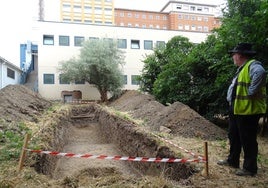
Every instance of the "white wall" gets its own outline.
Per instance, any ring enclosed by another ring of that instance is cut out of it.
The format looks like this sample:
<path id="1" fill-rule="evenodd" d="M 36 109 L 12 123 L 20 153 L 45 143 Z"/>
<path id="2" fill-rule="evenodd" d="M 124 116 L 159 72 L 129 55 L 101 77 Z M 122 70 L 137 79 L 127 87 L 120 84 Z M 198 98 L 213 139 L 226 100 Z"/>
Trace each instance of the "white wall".
<path id="1" fill-rule="evenodd" d="M 20 82 L 20 76 L 21 72 L 16 69 L 8 64 L 6 63 L 0 63 L 0 89 L 4 88 L 5 86 L 10 85 L 19 84 Z M 14 71 L 15 73 L 15 77 L 14 79 L 9 77 L 7 77 L 7 68 L 8 68 Z"/>
<path id="2" fill-rule="evenodd" d="M 127 49 L 124 49 L 126 58 L 125 59 L 124 74 L 128 75 L 128 83 L 125 87 L 125 89 L 138 89 L 138 85 L 131 85 L 130 79 L 132 75 L 140 75 L 143 65 L 142 59 L 143 61 L 145 59 L 145 55 L 154 52 L 151 50 L 144 50 L 144 40 L 152 40 L 154 44 L 157 41 L 163 41 L 168 42 L 173 36 L 181 35 L 189 38 L 190 41 L 194 43 L 200 43 L 206 39 L 207 35 L 208 34 L 195 32 L 185 32 L 162 30 L 120 27 L 77 24 L 64 23 L 46 22 L 39 22 L 36 26 L 38 48 L 38 63 L 39 67 L 38 69 L 39 91 L 42 96 L 49 99 L 60 99 L 61 95 L 61 91 L 65 90 L 69 91 L 76 90 L 82 90 L 83 99 L 100 99 L 97 90 L 87 85 L 73 85 L 75 84 L 67 85 L 60 85 L 58 79 L 58 66 L 60 61 L 65 61 L 73 57 L 78 57 L 80 47 L 75 47 L 73 43 L 74 41 L 74 36 L 83 36 L 87 39 L 90 37 L 127 39 Z M 43 85 L 43 73 L 51 73 L 55 74 L 55 85 Z M 59 35 L 63 35 L 70 36 L 70 46 L 59 46 L 58 41 Z M 54 45 L 43 45 L 43 34 L 48 35 L 54 35 Z M 131 39 L 138 40 L 140 41 L 140 49 L 130 49 L 130 43 Z"/>

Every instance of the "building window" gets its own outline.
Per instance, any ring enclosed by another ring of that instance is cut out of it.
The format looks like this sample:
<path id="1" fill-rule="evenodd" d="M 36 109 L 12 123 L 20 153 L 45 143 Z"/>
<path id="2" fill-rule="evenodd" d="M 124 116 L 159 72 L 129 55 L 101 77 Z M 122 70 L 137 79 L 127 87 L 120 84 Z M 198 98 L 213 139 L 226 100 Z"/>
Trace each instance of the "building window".
<path id="1" fill-rule="evenodd" d="M 205 17 L 203 18 L 205 22 L 208 22 L 208 17 Z"/>
<path id="2" fill-rule="evenodd" d="M 127 40 L 125 39 L 119 39 L 118 38 L 117 43 L 118 48 L 125 49 L 127 48 Z"/>
<path id="3" fill-rule="evenodd" d="M 135 27 L 139 27 L 139 24 L 137 23 L 136 22 Z"/>
<path id="4" fill-rule="evenodd" d="M 132 17 L 132 13 L 129 13 L 127 14 L 130 19 Z"/>
<path id="5" fill-rule="evenodd" d="M 144 13 L 142 16 L 142 19 L 146 19 L 146 15 Z"/>
<path id="6" fill-rule="evenodd" d="M 81 6 L 75 5 L 73 8 L 74 13 L 75 12 L 79 12 L 77 13 L 81 12 Z"/>
<path id="7" fill-rule="evenodd" d="M 197 29 L 198 31 L 202 31 L 202 26 L 198 26 Z"/>
<path id="8" fill-rule="evenodd" d="M 70 12 L 71 10 L 71 5 L 69 4 L 63 4 L 63 7 L 62 5 L 63 12 Z"/>
<path id="9" fill-rule="evenodd" d="M 88 6 L 85 6 L 84 9 L 84 13 L 89 14 L 93 13 L 92 12 L 92 7 Z"/>
<path id="10" fill-rule="evenodd" d="M 75 84 L 85 84 L 85 80 L 77 80 L 76 79 Z"/>
<path id="11" fill-rule="evenodd" d="M 44 84 L 54 84 L 54 74 L 44 74 L 43 76 L 43 80 Z"/>
<path id="12" fill-rule="evenodd" d="M 83 41 L 84 43 L 85 38 L 84 37 L 76 36 L 74 38 L 74 45 L 77 46 L 82 46 Z"/>
<path id="13" fill-rule="evenodd" d="M 186 25 L 184 26 L 185 30 L 190 30 L 190 26 L 188 25 Z"/>
<path id="14" fill-rule="evenodd" d="M 208 32 L 209 30 L 210 29 L 206 26 L 203 27 L 205 28 L 203 28 L 205 32 Z"/>
<path id="15" fill-rule="evenodd" d="M 139 85 L 140 84 L 138 78 L 140 76 L 136 75 L 131 75 L 131 84 L 134 85 Z"/>
<path id="16" fill-rule="evenodd" d="M 165 47 L 165 41 L 157 41 L 156 44 L 157 47 Z"/>
<path id="17" fill-rule="evenodd" d="M 43 44 L 46 45 L 54 45 L 54 36 L 52 35 L 43 35 Z"/>
<path id="18" fill-rule="evenodd" d="M 144 43 L 144 49 L 148 50 L 152 50 L 153 48 L 153 41 L 149 40 L 145 40 Z"/>
<path id="19" fill-rule="evenodd" d="M 198 22 L 199 21 L 202 21 L 202 17 L 197 17 Z"/>
<path id="20" fill-rule="evenodd" d="M 149 19 L 153 19 L 153 15 L 149 15 Z"/>
<path id="21" fill-rule="evenodd" d="M 180 9 L 178 10 L 182 9 L 182 5 L 178 4 L 176 5 L 176 9 Z"/>
<path id="22" fill-rule="evenodd" d="M 167 20 L 167 16 L 163 16 L 163 20 Z"/>
<path id="23" fill-rule="evenodd" d="M 191 28 L 191 30 L 195 31 L 196 30 L 196 26 L 194 25 L 192 25 Z"/>
<path id="24" fill-rule="evenodd" d="M 190 10 L 193 11 L 197 10 L 196 9 L 196 7 L 194 6 L 190 6 Z"/>
<path id="25" fill-rule="evenodd" d="M 65 80 L 62 78 L 62 74 L 60 74 L 59 77 L 59 84 L 70 84 L 70 82 Z"/>
<path id="26" fill-rule="evenodd" d="M 131 49 L 140 49 L 140 41 L 138 40 L 131 40 Z"/>
<path id="27" fill-rule="evenodd" d="M 7 77 L 14 79 L 15 79 L 15 71 L 9 68 L 7 68 Z"/>
<path id="28" fill-rule="evenodd" d="M 120 14 L 120 17 L 124 17 L 124 13 L 122 11 Z"/>
<path id="29" fill-rule="evenodd" d="M 142 28 L 146 28 L 146 24 L 142 24 Z"/>
<path id="30" fill-rule="evenodd" d="M 139 19 L 137 18 L 139 18 L 139 14 L 136 13 L 135 16 L 135 18 Z"/>
<path id="31" fill-rule="evenodd" d="M 189 5 L 183 5 L 183 10 L 184 10 L 188 11 L 189 9 Z"/>
<path id="32" fill-rule="evenodd" d="M 183 25 L 179 24 L 178 27 L 179 30 L 183 30 Z"/>
<path id="33" fill-rule="evenodd" d="M 69 36 L 59 36 L 59 46 L 69 46 Z"/>
<path id="34" fill-rule="evenodd" d="M 202 7 L 197 7 L 197 11 L 202 11 Z"/>
<path id="35" fill-rule="evenodd" d="M 127 85 L 127 75 L 123 75 L 123 84 L 126 85 Z"/>
<path id="36" fill-rule="evenodd" d="M 100 39 L 97 37 L 89 37 L 89 41 L 93 41 L 98 40 Z"/>

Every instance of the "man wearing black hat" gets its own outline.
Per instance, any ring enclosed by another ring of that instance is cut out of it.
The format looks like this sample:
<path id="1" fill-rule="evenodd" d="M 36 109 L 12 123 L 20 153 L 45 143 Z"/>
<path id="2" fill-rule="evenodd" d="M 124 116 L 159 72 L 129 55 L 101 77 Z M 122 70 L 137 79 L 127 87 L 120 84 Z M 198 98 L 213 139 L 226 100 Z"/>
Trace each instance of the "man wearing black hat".
<path id="1" fill-rule="evenodd" d="M 259 119 L 266 111 L 266 73 L 261 63 L 252 58 L 257 53 L 252 50 L 252 45 L 249 43 L 239 43 L 234 49 L 229 51 L 236 66 L 238 66 L 238 69 L 227 92 L 227 100 L 230 106 L 229 113 L 229 130 L 228 135 L 230 146 L 229 154 L 227 159 L 218 161 L 217 165 L 224 165 L 239 168 L 240 160 L 240 155 L 242 148 L 244 153 L 244 160 L 242 170 L 240 169 L 236 170 L 236 175 L 243 176 L 254 176 L 257 172 L 257 162 L 258 148 L 257 137 L 258 123 Z"/>

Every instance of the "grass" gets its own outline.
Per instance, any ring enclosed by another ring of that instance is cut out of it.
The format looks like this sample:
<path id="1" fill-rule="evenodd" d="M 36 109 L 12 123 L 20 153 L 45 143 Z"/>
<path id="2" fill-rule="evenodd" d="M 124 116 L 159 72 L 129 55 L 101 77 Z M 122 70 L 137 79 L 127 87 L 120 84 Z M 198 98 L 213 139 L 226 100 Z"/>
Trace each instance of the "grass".
<path id="1" fill-rule="evenodd" d="M 22 147 L 24 138 L 24 134 L 29 133 L 31 132 L 29 128 L 23 123 L 21 122 L 17 123 L 13 123 L 7 124 L 7 122 L 3 122 L 5 123 L 2 126 L 4 127 L 0 133 L 0 139 L 3 144 L 0 149 L 0 154 L 1 152 L 0 159 L 0 163 L 2 163 L 10 160 L 14 160 L 18 158 Z"/>

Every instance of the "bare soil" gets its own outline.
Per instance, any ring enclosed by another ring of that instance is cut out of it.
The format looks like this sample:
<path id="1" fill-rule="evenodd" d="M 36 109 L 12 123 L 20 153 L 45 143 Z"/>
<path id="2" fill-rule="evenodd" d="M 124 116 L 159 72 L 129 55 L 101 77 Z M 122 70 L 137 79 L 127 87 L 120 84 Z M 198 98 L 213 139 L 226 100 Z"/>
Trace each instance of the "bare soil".
<path id="1" fill-rule="evenodd" d="M 60 158 L 54 165 L 55 169 L 50 176 L 38 174 L 31 165 L 32 161 L 28 162 L 22 173 L 17 173 L 14 168 L 17 164 L 10 163 L 5 166 L 1 167 L 0 180 L 0 185 L 9 185 L 9 187 L 122 187 L 238 187 L 267 187 L 268 181 L 268 141 L 267 137 L 259 137 L 259 170 L 257 176 L 247 178 L 234 176 L 234 170 L 227 167 L 221 167 L 216 165 L 217 160 L 224 158 L 228 153 L 228 149 L 227 132 L 207 120 L 191 109 L 187 106 L 179 102 L 166 106 L 159 103 L 150 95 L 143 94 L 137 91 L 126 91 L 123 95 L 108 104 L 107 107 L 126 116 L 136 122 L 140 128 L 147 132 L 157 135 L 173 144 L 171 147 L 176 148 L 180 152 L 183 148 L 195 153 L 203 155 L 203 150 L 204 142 L 208 142 L 209 150 L 209 177 L 205 177 L 203 171 L 204 165 L 200 163 L 194 164 L 197 172 L 192 174 L 189 178 L 176 182 L 153 176 L 145 176 L 126 162 L 122 161 L 118 161 L 91 159 Z M 53 122 L 53 120 L 44 119 L 40 120 L 44 111 L 51 107 L 53 103 L 44 99 L 24 86 L 17 85 L 15 86 L 8 86 L 0 91 L 0 119 L 11 123 L 15 121 L 37 122 L 38 126 L 48 124 L 49 121 Z M 67 126 L 70 133 L 68 137 L 59 139 L 65 140 L 62 146 L 61 152 L 81 153 L 83 154 L 89 152 L 95 155 L 101 154 L 110 155 L 124 155 L 121 148 L 116 147 L 112 142 L 107 141 L 99 127 L 98 122 L 90 121 L 78 121 L 73 120 Z M 46 142 L 50 139 L 50 132 L 43 132 L 47 139 L 38 138 Z M 0 124 L 0 132 L 11 127 Z M 51 114 L 54 118 L 59 116 L 56 114 Z M 80 111 L 78 115 L 83 115 Z M 186 153 L 185 157 L 190 157 Z M 35 161 L 40 159 L 35 157 Z"/>

